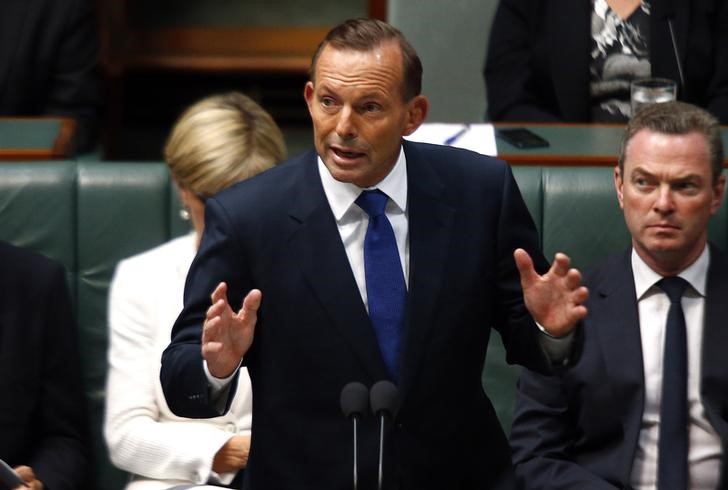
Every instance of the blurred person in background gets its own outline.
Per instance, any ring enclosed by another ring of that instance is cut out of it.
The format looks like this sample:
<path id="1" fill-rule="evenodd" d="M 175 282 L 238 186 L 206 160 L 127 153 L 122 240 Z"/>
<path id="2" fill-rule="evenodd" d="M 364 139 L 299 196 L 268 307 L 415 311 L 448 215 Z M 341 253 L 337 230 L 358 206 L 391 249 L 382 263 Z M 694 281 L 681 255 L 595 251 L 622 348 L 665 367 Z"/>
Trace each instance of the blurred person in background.
<path id="1" fill-rule="evenodd" d="M 77 151 L 84 152 L 92 150 L 97 143 L 101 101 L 100 85 L 98 73 L 98 52 L 97 23 L 91 0 L 3 0 L 0 4 L 0 116 L 57 116 L 73 118 L 76 123 L 74 144 Z"/>
<path id="2" fill-rule="evenodd" d="M 105 434 L 112 461 L 120 468 L 133 474 L 127 490 L 150 490 L 201 485 L 238 486 L 247 461 L 250 444 L 252 401 L 249 378 L 244 368 L 236 388 L 235 400 L 226 414 L 212 419 L 196 420 L 177 417 L 168 409 L 159 381 L 160 356 L 169 342 L 171 326 L 181 310 L 185 278 L 203 233 L 205 200 L 219 191 L 268 169 L 286 157 L 282 134 L 270 115 L 247 96 L 235 92 L 204 98 L 186 110 L 173 127 L 165 148 L 165 159 L 195 231 L 141 254 L 121 261 L 117 267 L 110 289 L 109 310 L 110 343 Z"/>
<path id="3" fill-rule="evenodd" d="M 585 122 L 625 122 L 630 116 L 630 82 L 636 79 L 651 77 L 667 78 L 677 82 L 677 99 L 708 109 L 723 124 L 728 124 L 728 29 L 728 2 L 677 0 L 501 0 L 493 21 L 484 73 L 487 91 L 489 118 L 494 121 Z"/>

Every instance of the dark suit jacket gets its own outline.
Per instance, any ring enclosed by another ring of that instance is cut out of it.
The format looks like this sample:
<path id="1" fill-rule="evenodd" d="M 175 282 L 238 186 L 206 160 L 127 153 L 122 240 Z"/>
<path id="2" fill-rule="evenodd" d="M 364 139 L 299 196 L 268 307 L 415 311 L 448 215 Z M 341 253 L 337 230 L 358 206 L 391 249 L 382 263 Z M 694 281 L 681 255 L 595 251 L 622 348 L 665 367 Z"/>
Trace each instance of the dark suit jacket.
<path id="1" fill-rule="evenodd" d="M 590 289 L 589 314 L 579 332 L 583 337 L 582 352 L 575 364 L 558 376 L 542 376 L 525 369 L 519 381 L 511 440 L 518 479 L 528 488 L 570 488 L 574 489 L 627 488 L 638 440 L 644 405 L 644 385 L 641 344 L 636 296 L 629 252 L 610 258 L 586 277 L 585 283 Z M 713 247 L 708 275 L 703 346 L 701 394 L 708 419 L 719 434 L 725 448 L 728 441 L 728 364 L 725 359 L 728 348 L 728 256 Z M 721 488 L 727 488 L 726 467 L 724 463 Z"/>
<path id="2" fill-rule="evenodd" d="M 253 345 L 245 359 L 252 379 L 254 400 L 251 456 L 246 478 L 252 489 L 342 489 L 352 485 L 352 424 L 340 413 L 339 398 L 343 385 L 355 380 L 370 386 L 388 375 L 320 180 L 313 151 L 232 188 L 207 201 L 205 234 L 187 280 L 184 310 L 173 329 L 173 341 L 163 355 L 161 378 L 167 400 L 174 413 L 192 418 L 216 415 L 209 397 L 200 354 L 200 327 L 212 290 L 219 280 L 229 281 L 229 303 L 237 306 L 248 289 L 256 287 L 264 293 Z M 388 427 L 386 488 L 424 489 L 480 489 L 512 484 L 512 471 L 508 447 L 492 406 L 483 391 L 480 378 L 492 326 L 501 331 L 510 361 L 526 363 L 537 369 L 546 369 L 535 325 L 525 309 L 512 253 L 517 246 L 526 247 L 543 266 L 534 226 L 508 167 L 503 163 L 465 150 L 404 142 L 407 161 L 410 252 L 409 302 L 405 344 L 399 384 L 403 404 L 393 427 Z M 378 425 L 373 416 L 364 419 L 360 432 L 360 488 L 376 488 Z"/>
<path id="3" fill-rule="evenodd" d="M 1 0 L 0 5 L 0 115 L 26 116 L 55 115 L 75 118 L 77 125 L 75 143 L 79 150 L 89 150 L 95 143 L 99 121 L 100 91 L 97 73 L 98 42 L 96 34 L 98 27 L 91 9 L 91 0 Z"/>
<path id="4" fill-rule="evenodd" d="M 589 70 L 591 43 L 591 2 L 582 0 L 501 0 L 493 22 L 484 73 L 487 91 L 489 116 L 492 120 L 590 122 Z M 728 124 L 728 30 L 728 2 L 721 0 L 653 0 L 650 22 L 650 59 L 653 76 L 680 80 L 667 19 L 672 18 L 680 58 L 685 76 L 685 86 L 679 90 L 678 99 L 709 109 L 724 124 Z"/>
<path id="5" fill-rule="evenodd" d="M 73 320 L 66 276 L 62 267 L 40 255 L 0 242 L 0 457 L 11 466 L 27 465 L 32 467 L 37 477 L 51 490 L 76 490 L 83 487 L 87 471 L 86 438 L 86 416 L 77 343 L 78 339 Z"/>

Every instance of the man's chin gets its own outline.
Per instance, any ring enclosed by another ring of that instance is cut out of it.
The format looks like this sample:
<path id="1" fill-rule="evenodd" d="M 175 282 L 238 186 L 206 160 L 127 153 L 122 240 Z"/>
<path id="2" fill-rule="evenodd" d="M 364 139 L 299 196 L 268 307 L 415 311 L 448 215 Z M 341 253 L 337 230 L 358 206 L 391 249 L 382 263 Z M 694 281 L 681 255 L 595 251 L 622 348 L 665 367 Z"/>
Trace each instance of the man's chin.
<path id="1" fill-rule="evenodd" d="M 353 169 L 342 168 L 333 164 L 332 166 L 327 166 L 328 171 L 334 179 L 340 182 L 345 183 L 354 184 L 360 187 L 366 187 L 359 184 L 362 177 L 359 172 Z"/>
<path id="2" fill-rule="evenodd" d="M 684 248 L 681 242 L 674 240 L 660 240 L 656 241 L 653 241 L 647 244 L 647 248 L 650 253 L 655 255 L 662 254 L 670 254 L 681 253 Z"/>

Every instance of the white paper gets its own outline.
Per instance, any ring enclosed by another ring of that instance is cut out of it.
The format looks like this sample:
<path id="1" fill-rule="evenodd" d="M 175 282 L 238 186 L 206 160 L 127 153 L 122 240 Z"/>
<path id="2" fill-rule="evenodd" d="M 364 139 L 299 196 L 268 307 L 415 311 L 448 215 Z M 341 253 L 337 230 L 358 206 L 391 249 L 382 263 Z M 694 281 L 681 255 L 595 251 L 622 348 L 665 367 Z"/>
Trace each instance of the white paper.
<path id="1" fill-rule="evenodd" d="M 424 123 L 413 134 L 404 138 L 413 141 L 445 145 L 450 140 L 449 145 L 475 151 L 485 155 L 493 156 L 497 156 L 497 150 L 494 129 L 493 125 L 486 123 L 468 124 L 446 123 Z"/>

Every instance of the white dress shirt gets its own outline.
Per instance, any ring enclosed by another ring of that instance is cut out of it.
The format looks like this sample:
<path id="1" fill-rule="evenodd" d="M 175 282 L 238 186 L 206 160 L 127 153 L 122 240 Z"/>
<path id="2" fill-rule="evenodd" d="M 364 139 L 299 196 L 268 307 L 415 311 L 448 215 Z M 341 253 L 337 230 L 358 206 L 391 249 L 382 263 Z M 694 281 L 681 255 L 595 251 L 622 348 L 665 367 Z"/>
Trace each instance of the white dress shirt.
<path id="1" fill-rule="evenodd" d="M 631 485 L 636 489 L 656 489 L 657 479 L 658 447 L 663 366 L 663 350 L 666 324 L 670 301 L 666 294 L 654 284 L 663 278 L 650 268 L 633 249 L 631 258 L 638 306 L 644 373 L 645 399 L 643 417 L 631 477 Z M 710 254 L 707 245 L 699 258 L 678 275 L 690 284 L 682 299 L 687 332 L 688 355 L 689 450 L 688 454 L 690 490 L 717 489 L 720 475 L 722 450 L 720 437 L 708 421 L 700 396 L 701 360 L 707 276 Z"/>
<path id="2" fill-rule="evenodd" d="M 318 167 L 325 195 L 334 215 L 341 238 L 358 287 L 365 305 L 368 305 L 365 279 L 364 256 L 364 243 L 369 217 L 355 202 L 363 189 L 351 183 L 340 182 L 334 179 L 319 156 Z M 389 197 L 385 213 L 393 228 L 407 287 L 409 278 L 409 253 L 407 195 L 407 175 L 404 151 L 401 149 L 394 167 L 386 177 L 374 187 L 368 189 L 378 189 Z"/>

